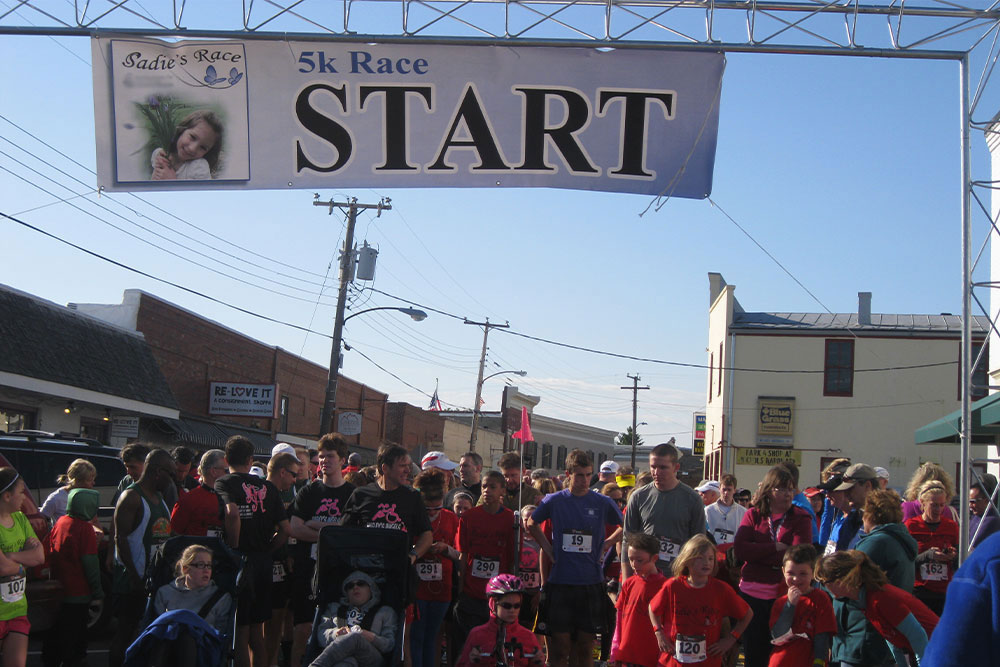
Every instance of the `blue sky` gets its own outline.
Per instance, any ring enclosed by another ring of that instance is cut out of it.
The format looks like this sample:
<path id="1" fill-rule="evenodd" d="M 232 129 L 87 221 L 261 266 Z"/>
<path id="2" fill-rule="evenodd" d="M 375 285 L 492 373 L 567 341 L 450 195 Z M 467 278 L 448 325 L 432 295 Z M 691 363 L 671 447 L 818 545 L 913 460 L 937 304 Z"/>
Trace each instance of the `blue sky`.
<path id="1" fill-rule="evenodd" d="M 365 203 L 391 196 L 393 209 L 378 218 L 361 214 L 356 237 L 380 249 L 374 288 L 460 316 L 503 322 L 522 333 L 611 352 L 705 365 L 709 271 L 722 272 L 747 310 L 852 312 L 860 291 L 873 291 L 873 311 L 888 313 L 961 313 L 958 65 L 952 62 L 730 53 L 723 86 L 712 202 L 676 199 L 643 215 L 649 197 L 548 189 L 322 190 L 321 199 L 355 196 Z M 313 191 L 206 192 L 94 195 L 94 126 L 89 43 L 87 38 L 0 37 L 0 210 L 126 264 L 274 318 L 328 333 L 332 329 L 337 269 L 331 268 L 321 305 L 316 305 L 318 287 L 279 276 L 268 269 L 320 283 L 342 239 L 343 217 L 312 206 Z M 632 422 L 627 373 L 639 373 L 652 390 L 640 393 L 640 434 L 653 443 L 674 435 L 682 446 L 690 442 L 691 413 L 704 405 L 705 371 L 616 359 L 562 349 L 497 332 L 491 333 L 488 371 L 524 368 L 529 376 L 515 379 L 522 390 L 542 397 L 538 413 L 620 431 Z M 3 220 L 0 282 L 56 302 L 119 302 L 126 288 L 141 288 L 263 341 L 326 364 L 330 340 L 253 318 L 117 268 Z M 393 314 L 373 313 L 350 321 L 344 339 L 421 391 L 430 394 L 439 378 L 441 400 L 459 406 L 472 406 L 482 330 L 433 313 L 421 324 Z M 354 352 L 346 352 L 344 374 L 389 393 L 391 398 L 425 406 L 428 397 L 391 377 Z M 134 222 L 238 267 L 231 270 L 158 239 L 155 243 L 252 284 L 226 278 L 124 235 L 107 222 L 151 240 Z M 722 214 L 720 206 L 823 302 L 816 302 Z M 498 409 L 503 376 L 484 387 L 485 409 Z M 356 298 L 353 309 L 402 303 L 368 292 Z M 255 268 L 205 245 L 252 260 L 232 243 L 286 265 L 254 259 Z M 985 141 L 973 134 L 974 159 L 980 167 L 986 160 Z M 40 144 L 41 140 L 83 165 L 84 169 Z M 300 300 L 267 292 L 262 287 L 300 296 Z M 274 282 L 293 284 L 306 291 L 295 292 Z M 210 238 L 190 225 L 206 229 L 223 240 Z M 977 222 L 976 248 L 985 229 Z"/>

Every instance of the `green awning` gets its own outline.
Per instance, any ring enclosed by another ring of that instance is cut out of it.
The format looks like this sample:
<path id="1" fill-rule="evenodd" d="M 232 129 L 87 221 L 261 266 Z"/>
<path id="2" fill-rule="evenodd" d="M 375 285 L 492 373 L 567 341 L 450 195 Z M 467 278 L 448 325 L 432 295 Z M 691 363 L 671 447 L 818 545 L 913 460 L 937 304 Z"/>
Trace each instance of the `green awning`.
<path id="1" fill-rule="evenodd" d="M 971 404 L 972 438 L 973 444 L 994 444 L 1000 434 L 1000 393 L 994 393 Z M 960 432 L 961 410 L 958 410 L 915 430 L 915 444 L 923 444 L 958 443 L 960 439 Z"/>

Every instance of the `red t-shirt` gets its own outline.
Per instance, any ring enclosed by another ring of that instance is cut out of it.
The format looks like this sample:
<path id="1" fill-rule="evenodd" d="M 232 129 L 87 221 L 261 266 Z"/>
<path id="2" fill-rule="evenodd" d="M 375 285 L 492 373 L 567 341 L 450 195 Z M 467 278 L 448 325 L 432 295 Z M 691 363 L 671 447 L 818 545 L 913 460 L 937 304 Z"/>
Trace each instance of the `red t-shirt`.
<path id="1" fill-rule="evenodd" d="M 941 521 L 937 524 L 929 524 L 923 520 L 922 516 L 913 517 L 905 521 L 905 525 L 918 544 L 918 552 L 923 552 L 933 547 L 943 550 L 949 547 L 958 548 L 959 528 L 957 522 L 942 514 Z M 929 561 L 917 566 L 914 587 L 937 593 L 945 593 L 949 583 L 954 575 L 954 562 L 945 563 L 934 561 Z"/>
<path id="2" fill-rule="evenodd" d="M 456 548 L 468 557 L 468 565 L 465 572 L 463 584 L 463 593 L 479 599 L 486 599 L 485 588 L 489 579 L 498 574 L 512 572 L 515 549 L 514 514 L 510 509 L 502 506 L 499 512 L 491 515 L 481 504 L 468 510 L 460 517 L 456 544 Z"/>
<path id="3" fill-rule="evenodd" d="M 219 495 L 213 490 L 199 483 L 197 487 L 186 493 L 181 494 L 173 508 L 170 521 L 173 533 L 180 535 L 206 536 L 210 527 L 215 535 L 222 536 L 224 524 L 224 506 L 220 501 Z"/>
<path id="4" fill-rule="evenodd" d="M 625 581 L 616 603 L 618 611 L 618 644 L 613 659 L 646 667 L 656 667 L 659 656 L 659 649 L 649 616 L 649 605 L 653 598 L 661 589 L 667 580 L 658 570 L 645 579 L 634 574 Z"/>
<path id="5" fill-rule="evenodd" d="M 813 588 L 805 595 L 801 596 L 795 608 L 791 629 L 793 634 L 805 634 L 808 638 L 795 638 L 783 645 L 774 645 L 771 654 L 769 667 L 798 667 L 802 665 L 811 665 L 813 658 L 813 640 L 816 635 L 823 633 L 837 633 L 837 626 L 830 596 L 821 589 Z M 780 615 L 787 601 L 787 594 L 775 601 L 771 611 L 769 625 L 773 627 Z"/>
<path id="6" fill-rule="evenodd" d="M 96 591 L 91 591 L 81 560 L 84 555 L 97 555 L 98 547 L 94 527 L 89 521 L 63 514 L 56 522 L 47 539 L 50 544 L 49 561 L 53 577 L 63 584 L 65 598 L 76 598 L 90 595 Z"/>
<path id="7" fill-rule="evenodd" d="M 453 561 L 444 554 L 432 555 L 428 553 L 415 563 L 419 581 L 416 595 L 419 600 L 446 602 L 451 600 Z M 443 542 L 454 548 L 460 519 L 451 511 L 443 508 L 435 519 L 431 521 L 433 538 L 433 542 Z"/>
<path id="8" fill-rule="evenodd" d="M 866 591 L 865 615 L 868 620 L 885 639 L 896 646 L 912 652 L 911 647 L 903 634 L 897 630 L 897 626 L 911 613 L 921 625 L 929 638 L 940 619 L 926 605 L 911 594 L 888 583 L 880 592 Z"/>
<path id="9" fill-rule="evenodd" d="M 742 618 L 750 607 L 728 584 L 711 577 L 703 588 L 694 588 L 687 582 L 687 576 L 670 578 L 651 601 L 650 608 L 663 622 L 664 629 L 672 646 L 677 647 L 678 639 L 687 644 L 686 650 L 690 651 L 696 648 L 706 656 L 705 660 L 698 662 L 699 667 L 721 667 L 721 656 L 707 656 L 707 648 L 719 640 L 719 630 L 721 619 L 725 617 Z M 680 667 L 681 663 L 672 656 L 661 653 L 659 664 L 665 667 Z"/>

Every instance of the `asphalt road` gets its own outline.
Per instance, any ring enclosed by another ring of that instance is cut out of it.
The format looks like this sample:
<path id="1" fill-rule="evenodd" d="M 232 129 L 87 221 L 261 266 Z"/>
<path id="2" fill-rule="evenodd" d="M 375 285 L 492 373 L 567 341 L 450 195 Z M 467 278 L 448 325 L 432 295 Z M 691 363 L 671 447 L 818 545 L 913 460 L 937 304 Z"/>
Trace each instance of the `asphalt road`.
<path id="1" fill-rule="evenodd" d="M 88 645 L 88 654 L 86 667 L 108 667 L 108 649 L 111 637 L 109 632 L 99 636 L 91 638 Z M 41 667 L 42 635 L 32 635 L 29 640 L 29 649 L 26 667 Z"/>

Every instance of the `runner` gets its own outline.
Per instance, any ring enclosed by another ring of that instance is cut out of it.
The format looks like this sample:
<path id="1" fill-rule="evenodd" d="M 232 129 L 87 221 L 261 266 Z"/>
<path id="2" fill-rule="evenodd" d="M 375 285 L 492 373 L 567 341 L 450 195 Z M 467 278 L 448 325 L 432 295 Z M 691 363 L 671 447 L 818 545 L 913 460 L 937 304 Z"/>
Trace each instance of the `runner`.
<path id="1" fill-rule="evenodd" d="M 693 536 L 707 532 L 704 505 L 699 494 L 678 480 L 680 453 L 672 444 L 659 444 L 651 451 L 649 457 L 653 483 L 635 489 L 629 497 L 625 514 L 625 534 L 642 533 L 653 535 L 660 540 L 661 546 L 658 567 L 665 575 L 670 576 L 672 562 L 679 554 L 681 546 Z M 631 576 L 631 567 L 626 559 L 621 563 L 626 577 Z"/>
<path id="2" fill-rule="evenodd" d="M 714 502 L 705 507 L 706 524 L 708 533 L 713 537 L 717 545 L 728 544 L 734 541 L 736 532 L 747 510 L 733 500 L 737 485 L 737 478 L 730 474 L 724 474 L 721 479 L 720 486 L 720 497 Z"/>
<path id="3" fill-rule="evenodd" d="M 601 556 L 605 548 L 605 526 L 622 524 L 622 514 L 613 500 L 588 489 L 593 468 L 591 458 L 582 450 L 573 450 L 566 458 L 566 475 L 571 480 L 569 488 L 547 496 L 540 502 L 528 522 L 528 529 L 553 564 L 544 586 L 540 603 L 538 630 L 549 634 L 549 662 L 556 666 L 569 665 L 574 666 L 591 665 L 595 634 L 610 631 L 605 622 L 610 602 L 605 590 Z M 552 542 L 544 535 L 540 523 L 551 519 Z"/>
<path id="4" fill-rule="evenodd" d="M 784 554 L 782 568 L 787 589 L 787 594 L 777 599 L 771 611 L 770 623 L 774 647 L 770 658 L 769 667 L 798 667 L 811 665 L 821 667 L 829 661 L 832 636 L 838 631 L 830 597 L 826 592 L 813 584 L 817 552 L 812 544 L 801 544 L 789 548 Z"/>
<path id="5" fill-rule="evenodd" d="M 41 565 L 45 557 L 42 545 L 24 514 L 20 511 L 26 486 L 16 469 L 4 466 L 0 471 L 0 574 L 4 579 L 0 584 L 0 651 L 2 651 L 4 667 L 24 667 L 27 657 L 29 624 L 28 617 L 28 601 L 25 596 L 26 578 L 25 569 Z"/>
<path id="6" fill-rule="evenodd" d="M 317 604 L 312 589 L 316 547 L 319 532 L 325 525 L 339 525 L 342 519 L 342 512 L 355 487 L 343 480 L 341 465 L 348 452 L 348 445 L 340 433 L 328 433 L 318 441 L 318 468 L 319 478 L 303 487 L 296 495 L 290 510 L 290 531 L 296 542 L 291 548 L 293 563 L 293 570 L 291 582 L 291 606 L 293 617 L 293 644 L 290 665 L 300 665 L 311 630 Z"/>
<path id="7" fill-rule="evenodd" d="M 652 600 L 667 580 L 658 570 L 659 541 L 651 535 L 637 533 L 630 535 L 627 544 L 626 557 L 631 564 L 634 574 L 624 582 L 616 604 L 617 618 L 610 656 L 612 662 L 649 667 L 654 667 L 658 664 L 659 648 L 650 618 L 649 607 Z"/>

